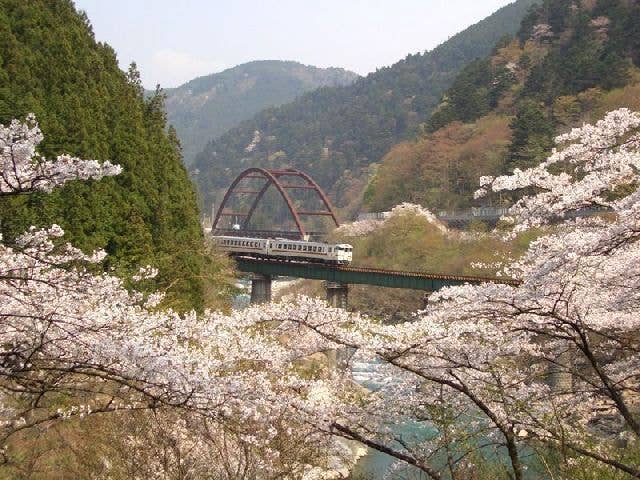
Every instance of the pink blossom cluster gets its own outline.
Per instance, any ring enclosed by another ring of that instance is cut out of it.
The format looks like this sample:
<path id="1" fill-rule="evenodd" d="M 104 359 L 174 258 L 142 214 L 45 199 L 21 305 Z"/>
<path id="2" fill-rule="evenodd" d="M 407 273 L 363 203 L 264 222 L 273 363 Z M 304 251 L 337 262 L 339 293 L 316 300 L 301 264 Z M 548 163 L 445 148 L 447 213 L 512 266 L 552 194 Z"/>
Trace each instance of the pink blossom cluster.
<path id="1" fill-rule="evenodd" d="M 384 226 L 389 219 L 404 215 L 413 215 L 421 217 L 425 219 L 443 233 L 447 233 L 448 229 L 431 211 L 419 205 L 405 202 L 394 207 L 389 212 L 385 212 L 384 219 L 367 219 L 341 225 L 335 232 L 351 237 L 364 236 Z"/>
<path id="2" fill-rule="evenodd" d="M 7 126 L 0 125 L 0 195 L 22 193 L 38 190 L 48 192 L 72 179 L 98 179 L 119 174 L 122 170 L 120 166 L 114 165 L 109 162 L 100 163 L 94 160 L 83 160 L 67 155 L 59 155 L 55 161 L 49 161 L 36 153 L 36 147 L 43 140 L 43 135 L 32 113 L 24 123 L 14 120 Z"/>

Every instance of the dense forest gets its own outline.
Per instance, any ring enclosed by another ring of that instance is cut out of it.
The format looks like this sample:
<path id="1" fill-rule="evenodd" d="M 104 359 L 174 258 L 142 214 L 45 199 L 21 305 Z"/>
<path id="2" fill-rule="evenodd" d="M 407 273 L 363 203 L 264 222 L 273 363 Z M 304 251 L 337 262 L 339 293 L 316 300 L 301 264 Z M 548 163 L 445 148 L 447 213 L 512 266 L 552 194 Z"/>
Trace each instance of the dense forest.
<path id="1" fill-rule="evenodd" d="M 0 0 L 0 123 L 7 124 L 12 118 L 23 119 L 31 112 L 35 114 L 45 137 L 39 149 L 39 154 L 52 159 L 63 153 L 85 158 L 110 161 L 123 167 L 122 175 L 97 182 L 73 182 L 50 195 L 37 194 L 2 200 L 0 216 L 3 239 L 10 239 L 32 225 L 43 226 L 58 223 L 67 233 L 65 238 L 86 251 L 103 248 L 109 255 L 105 268 L 125 276 L 141 266 L 149 264 L 159 267 L 160 273 L 154 287 L 168 287 L 167 303 L 179 308 L 203 307 L 204 298 L 202 275 L 205 262 L 195 194 L 181 161 L 178 142 L 174 131 L 167 130 L 162 95 L 156 94 L 145 100 L 138 73 L 134 66 L 126 73 L 119 69 L 115 53 L 109 45 L 96 42 L 87 17 L 76 11 L 71 0 L 47 1 Z"/>
<path id="2" fill-rule="evenodd" d="M 567 0 L 546 0 L 543 4 L 528 11 L 516 36 L 502 38 L 488 57 L 474 61 L 462 70 L 446 93 L 428 123 L 428 131 L 419 140 L 396 145 L 388 152 L 365 194 L 365 205 L 370 211 L 385 210 L 407 199 L 433 209 L 467 208 L 474 204 L 473 195 L 481 175 L 510 173 L 515 168 L 524 168 L 534 165 L 551 151 L 554 136 L 586 122 L 598 119 L 607 111 L 622 107 L 640 109 L 640 96 L 638 47 L 640 40 L 640 4 L 623 0 L 590 0 L 579 3 Z M 510 197 L 506 196 L 488 201 L 509 203 Z"/>
<path id="3" fill-rule="evenodd" d="M 524 15 L 535 0 L 518 0 L 446 41 L 432 51 L 411 55 L 392 66 L 381 69 L 347 87 L 323 88 L 304 95 L 290 104 L 266 110 L 210 143 L 196 159 L 193 172 L 205 206 L 215 200 L 238 173 L 248 166 L 278 167 L 291 166 L 307 171 L 327 190 L 339 206 L 349 212 L 358 207 L 371 170 L 371 165 L 379 160 L 392 145 L 419 132 L 459 70 L 476 58 L 486 56 L 504 34 L 515 34 Z"/>
<path id="4" fill-rule="evenodd" d="M 242 121 L 250 118 L 263 109 L 277 106 L 290 102 L 303 93 L 325 86 L 341 86 L 350 84 L 357 79 L 358 75 L 340 68 L 329 68 L 323 69 L 290 61 L 252 61 L 215 74 L 199 77 L 176 88 L 165 89 L 167 114 L 169 123 L 174 126 L 180 140 L 185 164 L 190 165 L 196 155 L 206 146 L 207 142 L 218 137 Z"/>

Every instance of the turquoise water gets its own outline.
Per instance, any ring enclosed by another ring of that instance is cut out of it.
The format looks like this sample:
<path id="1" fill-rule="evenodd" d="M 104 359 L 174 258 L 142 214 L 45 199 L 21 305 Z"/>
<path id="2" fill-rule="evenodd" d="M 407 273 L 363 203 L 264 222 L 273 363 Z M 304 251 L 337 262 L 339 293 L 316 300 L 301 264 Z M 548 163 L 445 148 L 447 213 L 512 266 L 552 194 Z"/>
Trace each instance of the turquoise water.
<path id="1" fill-rule="evenodd" d="M 398 461 L 390 456 L 372 449 L 368 449 L 368 453 L 359 460 L 352 473 L 352 479 L 357 480 L 421 480 L 429 478 L 424 473 L 413 467 L 403 467 L 401 471 L 393 472 L 392 466 Z M 384 384 L 393 380 L 378 371 L 376 362 L 364 363 L 355 362 L 352 371 L 353 378 L 361 385 L 370 390 L 377 390 Z M 425 435 L 433 433 L 433 429 L 425 429 L 421 426 L 414 423 L 398 427 L 396 433 L 402 436 L 415 436 L 420 430 L 424 430 Z"/>
<path id="2" fill-rule="evenodd" d="M 368 453 L 358 461 L 352 473 L 352 480 L 424 480 L 430 477 L 416 468 L 397 462 L 397 460 L 390 456 L 372 449 L 368 449 Z M 366 388 L 373 391 L 380 389 L 382 385 L 392 382 L 393 378 L 379 372 L 376 362 L 364 363 L 355 362 L 352 371 L 354 380 Z M 425 440 L 437 433 L 434 428 L 409 420 L 407 423 L 394 428 L 394 433 L 398 436 L 406 439 Z M 526 451 L 522 451 L 524 464 L 528 467 L 525 473 L 525 478 L 529 480 L 544 480 L 550 478 L 531 451 L 526 457 Z M 486 448 L 481 450 L 483 456 L 497 466 L 501 464 L 508 470 L 509 461 L 506 449 L 497 453 L 492 449 Z M 437 469 L 445 465 L 445 458 L 437 458 L 433 458 L 433 466 Z M 444 478 L 448 478 L 446 474 L 443 474 Z"/>

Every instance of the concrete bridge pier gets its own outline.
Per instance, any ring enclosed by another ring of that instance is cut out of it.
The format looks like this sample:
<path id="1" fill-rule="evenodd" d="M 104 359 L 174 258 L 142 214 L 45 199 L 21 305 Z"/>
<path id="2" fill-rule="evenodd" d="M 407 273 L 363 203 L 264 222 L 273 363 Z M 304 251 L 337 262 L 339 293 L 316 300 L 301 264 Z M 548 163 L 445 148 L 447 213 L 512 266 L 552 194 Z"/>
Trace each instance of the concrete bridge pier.
<path id="1" fill-rule="evenodd" d="M 345 284 L 327 281 L 325 284 L 326 293 L 327 297 L 327 301 L 331 307 L 338 308 L 347 309 L 348 305 L 348 284 Z"/>
<path id="2" fill-rule="evenodd" d="M 272 276 L 258 273 L 253 273 L 251 279 L 251 291 L 250 304 L 256 304 L 267 303 L 271 301 L 272 295 Z"/>
<path id="3" fill-rule="evenodd" d="M 550 363 L 547 374 L 547 382 L 554 393 L 564 393 L 571 392 L 573 385 L 573 378 L 571 372 L 569 370 L 574 360 L 574 355 L 572 351 L 567 350 L 559 355 L 557 359 L 557 365 Z"/>

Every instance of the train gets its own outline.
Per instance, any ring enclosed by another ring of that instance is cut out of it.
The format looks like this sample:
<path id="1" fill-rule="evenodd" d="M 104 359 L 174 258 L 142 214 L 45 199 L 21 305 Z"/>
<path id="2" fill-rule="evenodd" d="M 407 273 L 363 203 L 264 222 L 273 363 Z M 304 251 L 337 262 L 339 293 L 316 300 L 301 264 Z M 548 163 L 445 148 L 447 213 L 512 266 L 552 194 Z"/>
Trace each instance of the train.
<path id="1" fill-rule="evenodd" d="M 257 258 L 270 258 L 288 261 L 301 261 L 341 265 L 345 265 L 351 263 L 353 255 L 353 246 L 348 244 L 335 244 L 278 238 L 273 239 L 229 236 L 212 236 L 214 243 L 222 250 L 234 256 L 245 256 Z"/>

